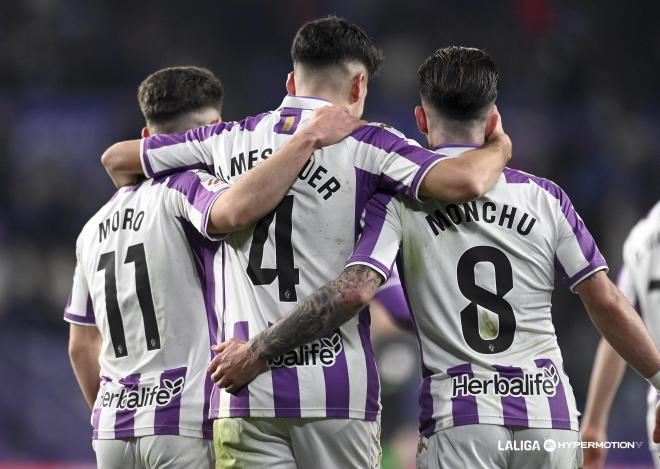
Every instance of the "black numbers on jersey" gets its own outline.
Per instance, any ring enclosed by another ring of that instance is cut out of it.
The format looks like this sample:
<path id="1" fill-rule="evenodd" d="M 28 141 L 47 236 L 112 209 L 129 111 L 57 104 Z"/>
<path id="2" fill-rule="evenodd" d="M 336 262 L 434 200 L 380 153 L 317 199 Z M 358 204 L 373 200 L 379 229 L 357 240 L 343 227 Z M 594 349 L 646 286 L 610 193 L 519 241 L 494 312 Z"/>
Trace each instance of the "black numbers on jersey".
<path id="1" fill-rule="evenodd" d="M 277 277 L 278 281 L 280 301 L 287 302 L 297 301 L 296 286 L 299 282 L 299 269 L 294 267 L 293 251 L 291 238 L 292 228 L 293 195 L 287 195 L 273 212 L 261 219 L 254 228 L 252 243 L 249 254 L 249 263 L 247 269 L 247 274 L 254 285 L 270 285 Z M 274 218 L 275 221 L 276 268 L 262 268 L 265 241 L 267 241 L 269 228 Z"/>
<path id="2" fill-rule="evenodd" d="M 464 297 L 470 300 L 470 304 L 460 312 L 463 335 L 468 345 L 475 351 L 485 354 L 491 354 L 503 352 L 511 346 L 516 328 L 516 322 L 512 306 L 503 298 L 513 287 L 513 281 L 512 266 L 506 255 L 498 249 L 488 246 L 478 246 L 467 250 L 458 261 L 457 272 L 458 286 Z M 499 323 L 497 336 L 492 339 L 485 339 L 481 337 L 479 330 L 479 306 L 497 314 Z M 495 272 L 496 294 L 489 291 L 476 284 L 475 273 L 475 267 L 480 262 L 488 262 L 493 265 Z"/>
<path id="3" fill-rule="evenodd" d="M 144 245 L 140 243 L 129 247 L 127 253 L 124 264 L 135 263 L 135 273 L 136 291 L 143 318 L 147 350 L 160 349 L 160 338 L 152 296 L 147 267 Z M 106 307 L 111 339 L 115 353 L 116 358 L 128 356 L 123 322 L 118 303 L 115 273 L 115 250 L 101 255 L 99 260 L 98 271 L 105 271 L 105 291 Z"/>
<path id="4" fill-rule="evenodd" d="M 660 280 L 656 279 L 649 281 L 648 289 L 649 291 L 656 290 L 660 290 Z"/>

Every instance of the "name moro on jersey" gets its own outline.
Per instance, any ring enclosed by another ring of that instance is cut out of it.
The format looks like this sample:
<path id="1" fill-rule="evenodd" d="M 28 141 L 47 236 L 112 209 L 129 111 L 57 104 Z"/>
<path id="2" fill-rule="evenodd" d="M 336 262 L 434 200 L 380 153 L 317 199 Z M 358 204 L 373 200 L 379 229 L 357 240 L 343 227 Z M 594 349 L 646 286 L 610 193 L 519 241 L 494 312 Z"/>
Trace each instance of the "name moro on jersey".
<path id="1" fill-rule="evenodd" d="M 476 396 L 487 395 L 519 397 L 542 396 L 551 397 L 555 395 L 560 381 L 559 375 L 554 365 L 550 365 L 532 373 L 525 372 L 520 376 L 504 376 L 499 373 L 494 373 L 491 378 L 472 377 L 467 374 L 452 377 L 452 397 L 471 395 Z"/>
<path id="2" fill-rule="evenodd" d="M 268 361 L 268 365 L 272 368 L 278 368 L 283 367 L 290 368 L 300 366 L 310 366 L 321 365 L 325 367 L 329 367 L 333 365 L 343 348 L 343 342 L 341 332 L 337 329 L 331 335 L 303 345 L 296 349 Z"/>
<path id="3" fill-rule="evenodd" d="M 119 410 L 133 410 L 138 408 L 156 406 L 162 407 L 168 405 L 173 398 L 181 393 L 183 389 L 185 381 L 185 377 L 180 377 L 173 381 L 169 379 L 163 379 L 162 384 L 157 384 L 153 386 L 144 386 L 122 387 L 119 392 L 105 391 L 100 398 L 101 400 L 100 407 L 105 408 L 113 407 Z"/>

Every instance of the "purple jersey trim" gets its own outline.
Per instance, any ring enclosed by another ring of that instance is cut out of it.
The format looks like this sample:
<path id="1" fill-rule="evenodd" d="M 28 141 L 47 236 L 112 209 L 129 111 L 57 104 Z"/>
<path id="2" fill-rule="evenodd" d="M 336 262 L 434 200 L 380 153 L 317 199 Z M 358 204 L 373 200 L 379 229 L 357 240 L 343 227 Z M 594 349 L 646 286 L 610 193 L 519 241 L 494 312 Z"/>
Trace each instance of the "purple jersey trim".
<path id="1" fill-rule="evenodd" d="M 281 111 L 280 119 L 274 127 L 273 132 L 280 134 L 290 135 L 294 134 L 300 122 L 302 114 L 303 109 L 298 108 L 294 108 L 284 107 Z M 285 130 L 283 130 L 288 118 L 293 118 L 291 125 Z"/>
<path id="2" fill-rule="evenodd" d="M 210 191 L 203 186 L 199 175 L 193 172 L 187 171 L 174 174 L 170 176 L 167 182 L 167 187 L 177 191 L 185 196 L 189 204 L 202 214 L 202 218 L 205 219 L 209 208 L 215 199 L 218 197 L 219 193 L 214 191 Z M 206 232 L 206 226 L 198 227 L 201 231 Z"/>
<path id="3" fill-rule="evenodd" d="M 380 410 L 380 385 L 376 362 L 370 338 L 370 330 L 371 318 L 368 306 L 359 313 L 359 318 L 358 329 L 365 358 L 367 377 L 367 393 L 365 407 L 365 420 L 375 420 Z"/>
<path id="4" fill-rule="evenodd" d="M 299 382 L 297 368 L 278 367 L 271 370 L 275 417 L 284 418 L 301 418 Z"/>
<path id="5" fill-rule="evenodd" d="M 371 256 L 357 255 L 352 255 L 348 260 L 345 265 L 347 267 L 358 264 L 368 265 L 378 272 L 378 273 L 384 277 L 384 282 L 388 280 L 391 274 L 391 268 L 389 268 L 377 260 L 370 257 Z"/>
<path id="6" fill-rule="evenodd" d="M 561 210 L 566 220 L 570 225 L 582 252 L 588 264 L 585 268 L 576 274 L 569 278 L 566 274 L 565 269 L 558 269 L 565 283 L 570 285 L 574 284 L 576 278 L 580 278 L 580 274 L 591 269 L 599 270 L 607 265 L 605 260 L 596 245 L 595 241 L 578 215 L 565 192 L 557 185 L 543 178 L 525 173 L 509 168 L 505 168 L 504 173 L 507 183 L 528 183 L 532 181 L 542 188 L 560 202 Z M 555 266 L 561 262 L 555 257 Z"/>
<path id="7" fill-rule="evenodd" d="M 501 400 L 503 412 L 503 424 L 506 426 L 529 427 L 527 410 L 525 398 L 521 396 L 502 396 Z M 521 368 L 509 366 L 493 365 L 501 377 L 506 379 L 517 378 L 524 378 L 524 373 Z"/>
<path id="8" fill-rule="evenodd" d="M 476 396 L 463 394 L 451 398 L 452 407 L 453 425 L 457 426 L 475 424 L 479 424 L 479 417 Z M 447 369 L 447 374 L 452 378 L 466 375 L 470 378 L 474 378 L 474 375 L 471 363 L 467 363 Z"/>
<path id="9" fill-rule="evenodd" d="M 187 366 L 173 369 L 167 370 L 160 374 L 160 388 L 167 388 L 168 384 L 164 380 L 175 384 L 179 379 L 183 378 L 181 386 L 183 386 L 179 394 L 172 398 L 168 404 L 164 406 L 157 406 L 155 410 L 154 423 L 154 434 L 159 435 L 167 434 L 172 435 L 179 435 L 179 426 L 181 407 L 181 397 L 185 389 L 185 379 L 187 372 Z"/>
<path id="10" fill-rule="evenodd" d="M 562 429 L 571 430 L 571 422 L 567 399 L 563 384 L 560 380 L 556 387 L 556 392 L 554 396 L 548 396 L 548 400 L 552 421 L 552 428 L 557 429 Z M 557 371 L 558 371 L 556 366 L 551 359 L 535 359 L 534 362 L 538 368 L 548 368 L 552 367 Z"/>
<path id="11" fill-rule="evenodd" d="M 185 219 L 178 218 L 188 242 L 198 276 L 204 301 L 209 333 L 210 346 L 216 344 L 218 332 L 218 321 L 216 312 L 214 258 L 222 243 L 210 241 L 201 237 Z M 202 431 L 205 438 L 212 438 L 212 421 L 209 417 L 210 401 L 213 385 L 208 371 L 204 383 L 204 400 L 202 422 Z M 210 350 L 208 358 L 212 358 Z"/>
<path id="12" fill-rule="evenodd" d="M 72 295 L 70 293 L 65 310 L 63 316 L 65 320 L 72 322 L 77 323 L 88 325 L 96 325 L 93 303 L 90 295 L 88 294 L 86 306 L 86 311 L 84 316 L 72 311 L 70 307 L 72 299 Z"/>
<path id="13" fill-rule="evenodd" d="M 247 385 L 234 394 L 230 395 L 230 417 L 246 417 L 250 415 L 249 394 L 249 390 Z M 249 325 L 248 321 L 235 322 L 234 327 L 233 338 L 240 340 L 249 340 Z"/>
<path id="14" fill-rule="evenodd" d="M 117 410 L 115 416 L 115 423 L 114 427 L 115 435 L 115 439 L 119 439 L 130 438 L 134 436 L 134 417 L 137 410 Z M 138 387 L 141 374 L 137 373 L 138 374 L 132 374 L 119 380 L 119 383 L 123 385 L 128 391 Z"/>
<path id="15" fill-rule="evenodd" d="M 428 437 L 435 433 L 436 427 L 436 423 L 433 417 L 433 397 L 431 393 L 431 381 L 432 371 L 426 367 L 424 360 L 424 355 L 422 347 L 422 343 L 417 324 L 411 307 L 406 288 L 405 277 L 405 268 L 400 250 L 396 261 L 403 294 L 409 310 L 411 314 L 412 323 L 417 340 L 419 349 L 422 376 L 423 380 L 420 386 L 418 402 L 420 407 L 419 422 L 419 431 L 422 436 Z"/>
<path id="16" fill-rule="evenodd" d="M 93 431 L 92 438 L 94 439 L 98 439 L 98 432 L 102 408 L 98 407 L 94 407 L 92 414 L 92 423 Z"/>
<path id="17" fill-rule="evenodd" d="M 334 365 L 327 367 L 323 367 L 324 380 L 326 400 L 326 416 L 334 418 L 349 418 L 350 395 L 349 376 L 345 351 L 345 343 L 342 335 L 342 351 L 337 355 Z"/>

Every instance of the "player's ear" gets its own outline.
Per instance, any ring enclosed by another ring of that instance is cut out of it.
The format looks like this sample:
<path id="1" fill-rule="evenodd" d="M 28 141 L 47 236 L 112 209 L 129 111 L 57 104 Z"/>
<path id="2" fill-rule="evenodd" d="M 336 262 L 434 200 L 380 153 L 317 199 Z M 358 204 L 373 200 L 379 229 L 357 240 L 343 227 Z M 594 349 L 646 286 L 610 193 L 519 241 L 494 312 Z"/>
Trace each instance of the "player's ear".
<path id="1" fill-rule="evenodd" d="M 218 116 L 218 117 L 213 118 L 210 123 L 210 125 L 212 125 L 220 123 L 222 118 L 220 117 L 222 116 Z"/>
<path id="2" fill-rule="evenodd" d="M 286 86 L 287 94 L 295 96 L 296 92 L 294 70 L 287 75 Z"/>
<path id="3" fill-rule="evenodd" d="M 142 128 L 141 135 L 144 139 L 145 138 L 150 136 L 150 133 L 147 127 L 146 126 Z"/>
<path id="4" fill-rule="evenodd" d="M 495 128 L 497 126 L 499 117 L 495 106 L 492 107 L 491 113 L 486 123 L 485 134 L 486 136 L 490 135 Z"/>
<path id="5" fill-rule="evenodd" d="M 365 95 L 367 90 L 366 86 L 367 84 L 366 79 L 366 75 L 363 73 L 359 73 L 354 77 L 352 81 L 351 92 L 351 104 L 352 104 L 358 101 Z"/>
<path id="6" fill-rule="evenodd" d="M 428 126 L 426 114 L 422 106 L 417 104 L 414 111 L 417 124 L 418 128 L 420 132 L 426 135 L 428 134 Z"/>

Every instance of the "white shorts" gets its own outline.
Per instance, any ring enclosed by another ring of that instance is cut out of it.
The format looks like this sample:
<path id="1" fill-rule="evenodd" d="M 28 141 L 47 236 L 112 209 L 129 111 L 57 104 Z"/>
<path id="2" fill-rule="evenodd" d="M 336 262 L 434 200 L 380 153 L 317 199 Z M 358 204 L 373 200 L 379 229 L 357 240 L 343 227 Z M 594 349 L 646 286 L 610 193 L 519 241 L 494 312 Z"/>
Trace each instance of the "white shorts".
<path id="1" fill-rule="evenodd" d="M 214 441 L 217 469 L 251 469 L 264 468 L 291 469 L 301 468 L 324 469 L 371 469 L 380 467 L 380 423 L 375 421 L 366 421 L 354 419 L 294 418 L 222 418 L 214 421 Z"/>
<path id="2" fill-rule="evenodd" d="M 189 468 L 212 469 L 214 464 L 213 446 L 211 440 L 173 435 L 156 435 L 114 440 L 93 440 L 93 445 L 96 455 L 98 469 L 180 469 Z"/>
<path id="3" fill-rule="evenodd" d="M 531 429 L 482 424 L 455 427 L 437 432 L 428 438 L 422 437 L 418 446 L 417 469 L 453 469 L 457 468 L 484 469 L 572 469 L 582 468 L 582 451 L 580 447 L 558 448 L 545 440 L 557 443 L 576 443 L 580 441 L 579 432 L 570 430 L 542 429 Z"/>

